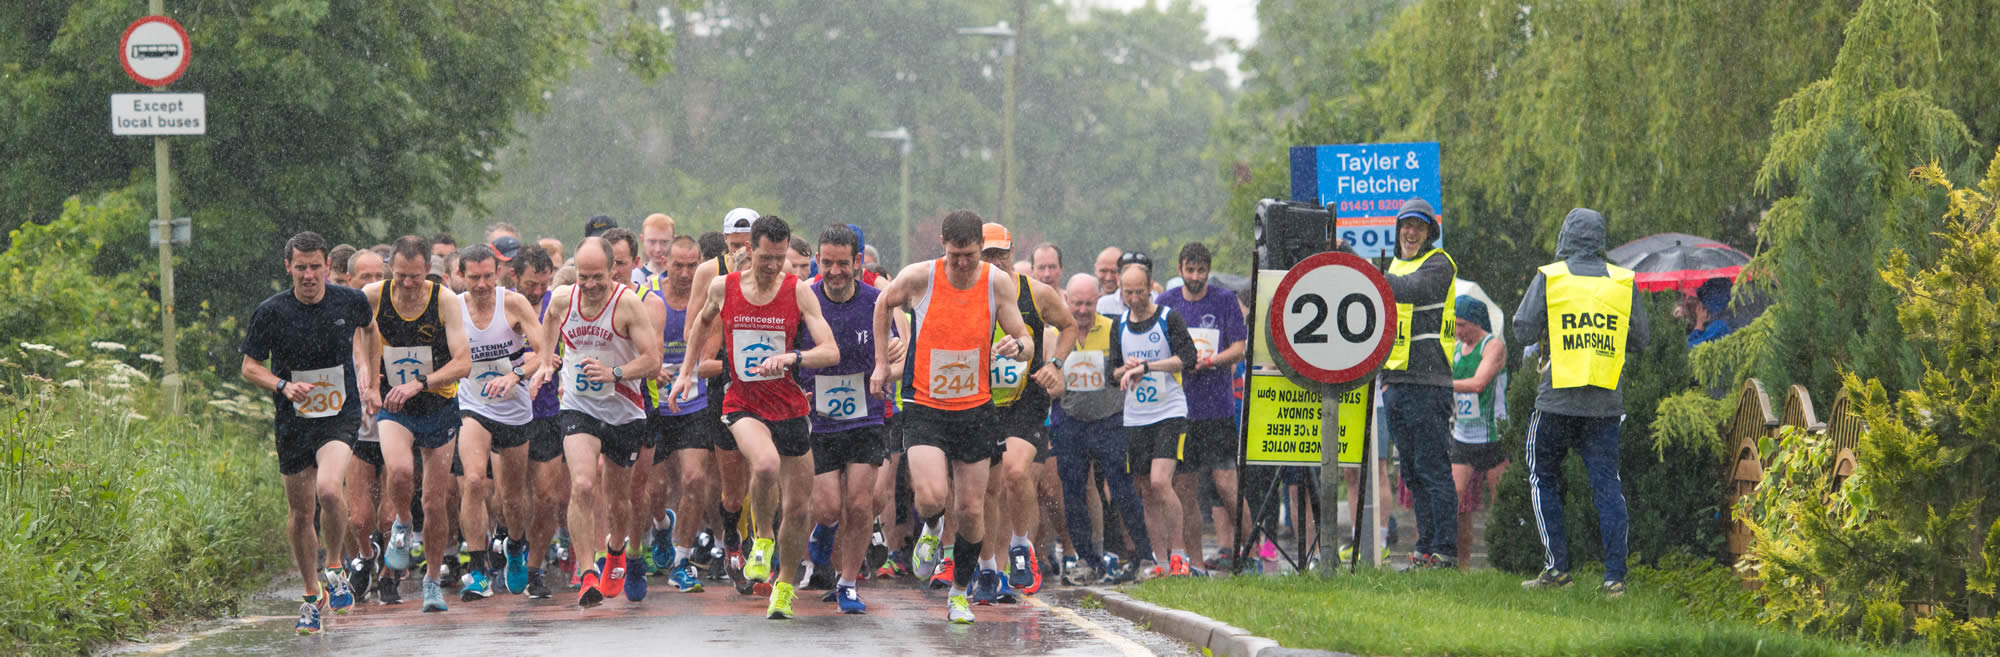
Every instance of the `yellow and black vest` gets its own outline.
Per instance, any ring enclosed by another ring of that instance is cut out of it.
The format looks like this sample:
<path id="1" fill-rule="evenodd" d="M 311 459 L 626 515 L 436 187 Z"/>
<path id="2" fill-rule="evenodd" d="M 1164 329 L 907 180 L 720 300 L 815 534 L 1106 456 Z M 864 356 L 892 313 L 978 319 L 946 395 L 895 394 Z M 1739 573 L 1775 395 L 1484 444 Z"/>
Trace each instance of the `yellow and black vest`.
<path id="1" fill-rule="evenodd" d="M 1429 340 L 1439 341 L 1447 366 L 1456 349 L 1454 301 L 1456 297 L 1456 263 L 1443 249 L 1433 249 L 1414 259 L 1394 259 L 1387 270 L 1390 275 L 1406 276 L 1415 272 L 1434 255 L 1442 255 L 1450 265 L 1453 281 L 1442 302 L 1420 306 L 1400 302 L 1396 305 L 1398 324 L 1394 343 L 1383 369 L 1400 371 L 1408 369 L 1412 343 Z"/>

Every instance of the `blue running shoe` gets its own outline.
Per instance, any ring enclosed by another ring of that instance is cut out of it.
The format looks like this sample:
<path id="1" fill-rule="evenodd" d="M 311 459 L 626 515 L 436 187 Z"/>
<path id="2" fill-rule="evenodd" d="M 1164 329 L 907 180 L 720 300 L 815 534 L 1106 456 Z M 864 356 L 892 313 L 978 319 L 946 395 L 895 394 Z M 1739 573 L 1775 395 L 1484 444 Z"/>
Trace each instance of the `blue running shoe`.
<path id="1" fill-rule="evenodd" d="M 835 593 L 841 611 L 846 614 L 862 614 L 866 612 L 866 605 L 861 601 L 855 588 L 851 586 L 838 586 Z"/>
<path id="2" fill-rule="evenodd" d="M 324 589 L 332 610 L 336 614 L 347 614 L 354 605 L 355 597 L 349 582 L 349 577 L 338 569 L 325 569 L 324 574 Z"/>
<path id="3" fill-rule="evenodd" d="M 975 575 L 971 598 L 973 604 L 981 606 L 989 606 L 995 604 L 997 600 L 997 593 L 1000 586 L 999 573 L 992 569 L 982 569 Z"/>
<path id="4" fill-rule="evenodd" d="M 398 520 L 392 526 L 386 548 L 384 549 L 382 557 L 385 566 L 392 570 L 406 570 L 411 567 L 413 542 L 412 532 L 409 527 Z"/>
<path id="5" fill-rule="evenodd" d="M 507 590 L 513 594 L 520 594 L 524 592 L 528 585 L 529 578 L 528 573 L 527 555 L 528 551 L 526 543 L 518 543 L 510 540 L 506 547 L 506 563 L 504 571 L 504 576 Z"/>
<path id="6" fill-rule="evenodd" d="M 448 608 L 442 594 L 442 588 L 439 582 L 426 579 L 422 583 L 422 597 L 423 601 L 422 612 L 446 612 Z"/>
<path id="7" fill-rule="evenodd" d="M 628 601 L 636 602 L 641 601 L 647 596 L 648 588 L 647 579 L 643 570 L 629 570 L 623 581 L 623 592 Z M 641 564 L 641 568 L 646 567 Z"/>
<path id="8" fill-rule="evenodd" d="M 671 531 L 667 529 L 654 529 L 648 561 L 649 574 L 662 574 L 670 571 L 674 552 Z"/>
<path id="9" fill-rule="evenodd" d="M 997 585 L 993 593 L 993 601 L 1002 604 L 1017 604 L 1019 600 L 1016 590 L 1011 587 L 1010 578 L 1006 572 L 994 571 Z"/>
<path id="10" fill-rule="evenodd" d="M 297 633 L 302 636 L 318 634 L 322 629 L 319 606 L 316 602 L 309 601 L 303 602 L 299 610 L 299 618 L 295 626 Z"/>
<path id="11" fill-rule="evenodd" d="M 808 542 L 807 559 L 816 564 L 823 565 L 831 562 L 834 536 L 836 528 L 825 525 L 816 525 L 812 531 Z"/>
<path id="12" fill-rule="evenodd" d="M 1034 579 L 1037 566 L 1036 558 L 1032 549 L 1026 546 L 1014 546 L 1009 549 L 1008 568 L 1003 572 L 1009 582 L 1022 582 L 1024 588 L 1028 588 Z"/>
<path id="13" fill-rule="evenodd" d="M 685 559 L 671 569 L 669 576 L 670 581 L 676 586 L 681 593 L 698 593 L 704 590 L 699 574 L 691 563 Z"/>
<path id="14" fill-rule="evenodd" d="M 461 602 L 468 602 L 488 598 L 494 594 L 490 580 L 484 570 L 478 569 L 472 569 L 463 579 L 463 584 L 461 590 Z"/>

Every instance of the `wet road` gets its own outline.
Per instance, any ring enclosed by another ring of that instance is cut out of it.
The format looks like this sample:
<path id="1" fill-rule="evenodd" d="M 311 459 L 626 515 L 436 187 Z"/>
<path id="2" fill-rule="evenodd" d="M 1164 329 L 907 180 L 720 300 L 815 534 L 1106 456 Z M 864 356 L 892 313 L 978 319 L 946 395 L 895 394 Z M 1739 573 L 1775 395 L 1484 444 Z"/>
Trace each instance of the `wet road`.
<path id="1" fill-rule="evenodd" d="M 1177 641 L 1142 630 L 1099 610 L 1081 608 L 1072 592 L 1053 589 L 1017 605 L 975 607 L 978 623 L 968 627 L 944 623 L 944 593 L 919 590 L 903 583 L 861 588 L 870 612 L 857 616 L 841 615 L 832 603 L 819 603 L 820 592 L 801 592 L 793 621 L 763 619 L 765 600 L 714 587 L 701 594 L 680 594 L 656 584 L 655 593 L 640 603 L 616 600 L 587 611 L 557 599 L 536 601 L 505 595 L 474 602 L 460 602 L 449 592 L 450 612 L 422 614 L 415 599 L 392 608 L 366 603 L 347 616 L 330 616 L 324 634 L 301 638 L 292 631 L 297 603 L 280 596 L 296 591 L 295 579 L 248 603 L 249 615 L 114 649 L 120 655 L 424 655 L 481 656 L 584 654 L 626 655 L 679 654 L 769 657 L 981 655 L 1191 656 L 1197 652 Z"/>

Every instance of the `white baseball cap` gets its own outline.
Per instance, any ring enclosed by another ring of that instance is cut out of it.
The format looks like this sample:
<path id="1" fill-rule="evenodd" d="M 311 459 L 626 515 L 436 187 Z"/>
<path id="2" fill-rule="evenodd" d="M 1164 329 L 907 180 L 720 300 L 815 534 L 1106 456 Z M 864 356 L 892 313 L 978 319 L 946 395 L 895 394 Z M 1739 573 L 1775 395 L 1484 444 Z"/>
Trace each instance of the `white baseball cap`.
<path id="1" fill-rule="evenodd" d="M 751 229 L 751 224 L 761 215 L 752 209 L 744 207 L 738 207 L 728 212 L 723 219 L 723 227 L 722 231 L 725 235 L 730 234 L 748 233 Z"/>

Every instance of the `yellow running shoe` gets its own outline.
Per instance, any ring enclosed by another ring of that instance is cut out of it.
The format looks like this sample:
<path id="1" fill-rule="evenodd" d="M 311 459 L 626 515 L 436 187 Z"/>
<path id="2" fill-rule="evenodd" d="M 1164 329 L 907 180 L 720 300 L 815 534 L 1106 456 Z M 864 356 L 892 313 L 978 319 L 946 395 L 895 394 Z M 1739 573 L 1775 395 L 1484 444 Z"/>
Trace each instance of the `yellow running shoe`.
<path id="1" fill-rule="evenodd" d="M 779 582 L 774 586 L 767 610 L 767 618 L 774 620 L 785 620 L 793 618 L 793 603 L 795 596 L 794 584 L 787 582 Z"/>
<path id="2" fill-rule="evenodd" d="M 769 581 L 771 573 L 771 554 L 774 549 L 774 540 L 767 538 L 756 538 L 743 570 L 746 579 L 756 582 L 764 582 Z"/>
<path id="3" fill-rule="evenodd" d="M 949 599 L 948 621 L 953 624 L 974 624 L 974 618 L 967 595 L 951 595 Z"/>

